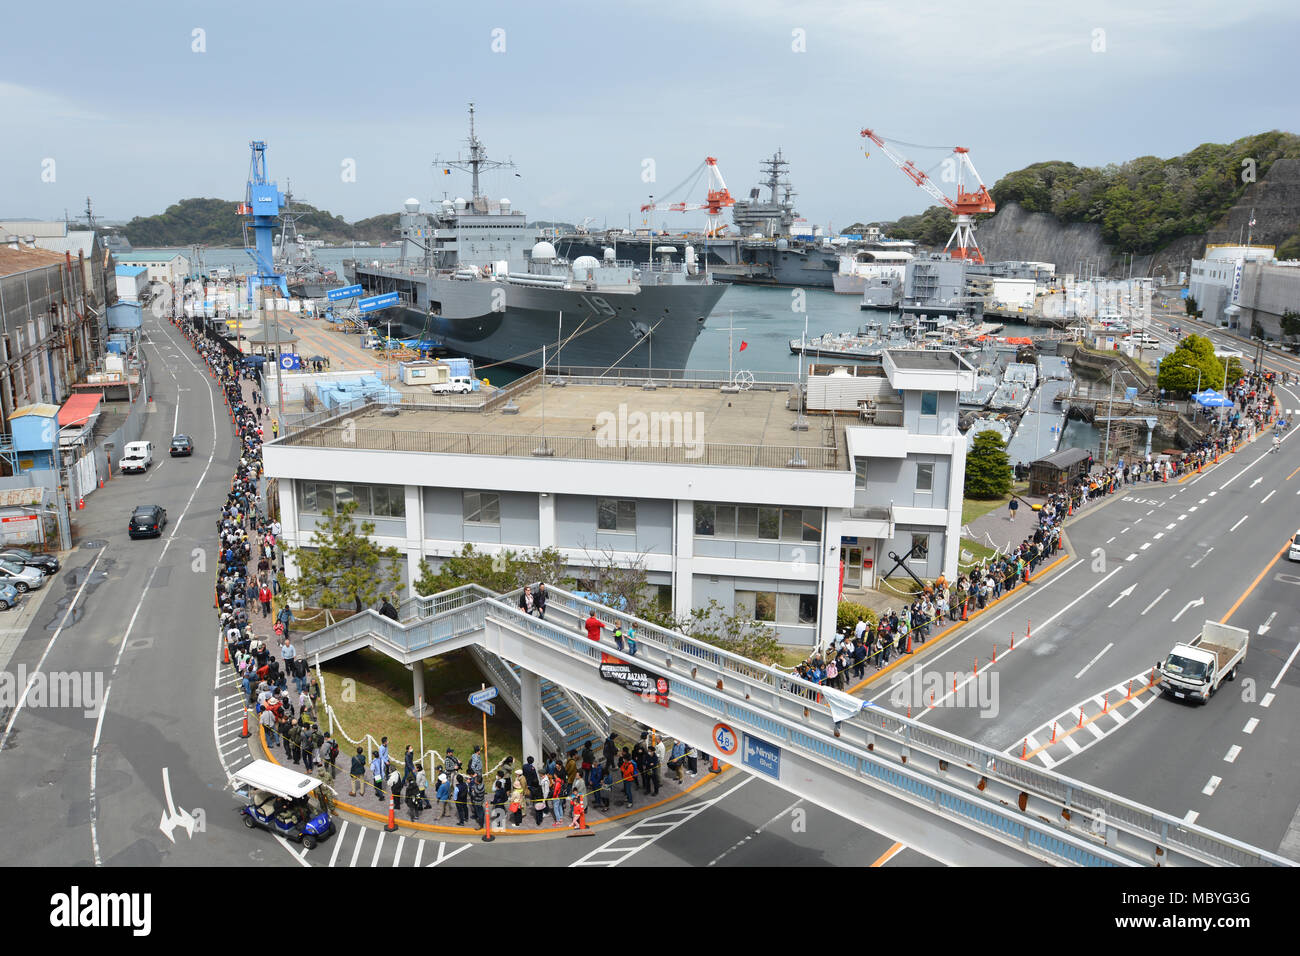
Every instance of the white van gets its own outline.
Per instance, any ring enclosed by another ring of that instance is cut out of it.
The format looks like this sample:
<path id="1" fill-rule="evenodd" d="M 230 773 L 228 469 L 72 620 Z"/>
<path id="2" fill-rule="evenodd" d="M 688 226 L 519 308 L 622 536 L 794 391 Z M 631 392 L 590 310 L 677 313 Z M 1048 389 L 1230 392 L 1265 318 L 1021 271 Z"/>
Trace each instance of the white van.
<path id="1" fill-rule="evenodd" d="M 119 471 L 123 473 L 136 472 L 142 473 L 152 464 L 153 452 L 152 442 L 146 441 L 134 441 L 126 444 L 123 455 L 119 462 Z"/>
<path id="2" fill-rule="evenodd" d="M 1300 530 L 1298 530 L 1291 541 L 1288 553 L 1289 560 L 1296 561 L 1300 561 Z"/>

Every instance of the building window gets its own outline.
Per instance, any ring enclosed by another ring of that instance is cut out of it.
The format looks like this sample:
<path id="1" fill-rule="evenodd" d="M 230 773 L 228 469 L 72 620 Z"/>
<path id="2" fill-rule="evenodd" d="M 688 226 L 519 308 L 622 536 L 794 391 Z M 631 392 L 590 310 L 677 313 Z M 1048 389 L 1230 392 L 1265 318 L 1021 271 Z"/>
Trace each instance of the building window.
<path id="1" fill-rule="evenodd" d="M 937 409 L 938 399 L 937 392 L 929 391 L 921 392 L 921 415 L 926 416 L 932 416 L 937 415 Z"/>
<path id="2" fill-rule="evenodd" d="M 735 612 L 737 616 L 751 620 L 776 623 L 776 613 L 777 593 L 773 591 L 739 591 L 735 591 Z"/>
<path id="3" fill-rule="evenodd" d="M 758 512 L 758 539 L 763 540 L 778 540 L 780 536 L 780 521 L 781 509 L 773 507 L 759 507 Z"/>
<path id="4" fill-rule="evenodd" d="M 604 531 L 624 533 L 636 533 L 636 500 L 605 498 L 599 498 L 597 505 L 597 527 L 599 531 Z"/>
<path id="5" fill-rule="evenodd" d="M 356 503 L 356 514 L 360 516 L 405 517 L 405 486 L 377 485 L 349 483 L 298 482 L 298 499 L 300 512 L 323 513 L 327 510 L 335 511 L 350 503 Z"/>
<path id="6" fill-rule="evenodd" d="M 695 536 L 714 536 L 716 525 L 716 508 L 712 503 L 702 502 L 694 502 Z"/>
<path id="7" fill-rule="evenodd" d="M 463 514 L 465 523 L 485 525 L 500 525 L 500 506 L 499 493 L 473 492 L 465 491 L 463 495 Z"/>
<path id="8" fill-rule="evenodd" d="M 931 492 L 933 489 L 933 475 L 934 467 L 933 463 L 918 463 L 917 468 L 916 492 Z"/>
<path id="9" fill-rule="evenodd" d="M 673 590 L 671 585 L 668 584 L 650 585 L 652 590 L 657 607 L 662 611 L 666 613 L 671 613 L 672 609 L 672 596 Z"/>
<path id="10" fill-rule="evenodd" d="M 867 459 L 858 457 L 855 461 L 855 490 L 867 490 Z"/>
<path id="11" fill-rule="evenodd" d="M 371 488 L 372 498 L 372 513 L 377 516 L 390 517 L 405 517 L 405 487 L 399 486 L 376 485 Z"/>
<path id="12" fill-rule="evenodd" d="M 924 561 L 928 559 L 929 541 L 929 534 L 915 533 L 911 535 L 912 541 L 912 548 L 909 556 L 910 560 L 919 561 Z"/>

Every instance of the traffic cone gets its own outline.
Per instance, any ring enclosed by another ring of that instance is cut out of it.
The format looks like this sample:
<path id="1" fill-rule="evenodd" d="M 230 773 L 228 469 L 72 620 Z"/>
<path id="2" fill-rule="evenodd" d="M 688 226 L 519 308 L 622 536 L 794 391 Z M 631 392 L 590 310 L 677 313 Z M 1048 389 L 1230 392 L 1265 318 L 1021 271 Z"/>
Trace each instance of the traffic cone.
<path id="1" fill-rule="evenodd" d="M 1027 751 L 1027 739 L 1026 737 L 1022 746 L 1022 751 L 1021 758 L 1022 760 L 1026 759 Z"/>
<path id="2" fill-rule="evenodd" d="M 388 796 L 388 823 L 384 825 L 385 832 L 390 833 L 397 829 L 397 817 L 393 809 L 393 796 L 390 792 Z"/>
<path id="3" fill-rule="evenodd" d="M 1080 730 L 1083 725 L 1084 714 L 1084 710 L 1081 705 L 1080 711 L 1078 727 Z"/>
<path id="4" fill-rule="evenodd" d="M 223 641 L 223 664 L 230 664 L 229 643 L 228 641 Z"/>
<path id="5" fill-rule="evenodd" d="M 1057 725 L 1054 720 L 1053 725 L 1052 734 L 1050 742 L 1053 744 L 1056 742 L 1056 737 Z"/>
<path id="6" fill-rule="evenodd" d="M 1132 693 L 1131 684 L 1131 680 L 1126 683 L 1126 699 L 1131 699 Z"/>
<path id="7" fill-rule="evenodd" d="M 993 652 L 992 663 L 997 664 L 997 646 L 995 643 Z"/>
<path id="8" fill-rule="evenodd" d="M 244 712 L 242 730 L 239 737 L 246 739 L 251 736 L 248 723 L 248 709 L 245 705 Z"/>
<path id="9" fill-rule="evenodd" d="M 720 763 L 717 757 L 715 756 L 711 759 L 710 773 L 721 773 L 721 768 Z"/>
<path id="10" fill-rule="evenodd" d="M 1104 698 L 1103 709 L 1102 713 L 1108 712 L 1108 700 L 1109 694 L 1107 693 Z"/>

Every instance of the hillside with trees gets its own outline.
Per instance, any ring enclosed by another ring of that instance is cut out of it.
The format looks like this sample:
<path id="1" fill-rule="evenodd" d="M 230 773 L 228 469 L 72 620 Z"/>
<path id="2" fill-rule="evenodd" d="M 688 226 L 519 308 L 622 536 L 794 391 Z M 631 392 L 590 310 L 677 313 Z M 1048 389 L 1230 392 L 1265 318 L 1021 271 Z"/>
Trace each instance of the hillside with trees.
<path id="1" fill-rule="evenodd" d="M 142 248 L 180 246 L 198 243 L 215 246 L 238 246 L 243 244 L 243 217 L 237 213 L 238 201 L 212 198 L 189 198 L 172 205 L 158 215 L 134 218 L 121 229 L 133 246 Z M 297 226 L 299 233 L 310 239 L 320 239 L 332 244 L 343 244 L 357 240 L 376 242 L 394 240 L 396 236 L 398 213 L 391 213 L 370 217 L 351 224 L 342 218 L 304 203 L 294 202 L 293 210 L 298 215 Z"/>
<path id="2" fill-rule="evenodd" d="M 1167 159 L 1145 156 L 1102 167 L 1083 167 L 1057 160 L 1036 163 L 1001 177 L 989 191 L 1000 208 L 1014 203 L 1027 213 L 1046 213 L 1062 223 L 1090 223 L 1100 228 L 1102 238 L 1109 246 L 1142 255 L 1154 252 L 1183 237 L 1203 236 L 1215 228 L 1254 183 L 1262 182 L 1276 161 L 1300 159 L 1300 136 L 1275 130 L 1242 138 L 1228 144 L 1205 143 L 1184 154 Z M 912 238 L 927 246 L 943 246 L 952 230 L 951 214 L 942 206 L 934 206 L 915 216 L 902 217 L 887 232 L 891 238 Z M 1289 222 L 1280 235 L 1279 258 L 1300 253 L 1300 209 L 1291 208 Z"/>

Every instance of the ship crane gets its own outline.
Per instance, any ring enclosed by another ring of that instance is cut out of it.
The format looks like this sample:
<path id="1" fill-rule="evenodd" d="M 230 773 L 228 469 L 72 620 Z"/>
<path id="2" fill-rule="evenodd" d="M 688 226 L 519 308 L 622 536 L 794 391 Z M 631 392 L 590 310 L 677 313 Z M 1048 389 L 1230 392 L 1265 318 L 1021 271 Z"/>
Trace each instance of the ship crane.
<path id="1" fill-rule="evenodd" d="M 896 166 L 915 183 L 950 210 L 954 216 L 955 228 L 944 248 L 955 258 L 980 263 L 985 262 L 975 239 L 975 215 L 996 212 L 996 205 L 970 159 L 969 150 L 964 147 L 953 147 L 952 152 L 956 158 L 957 197 L 955 201 L 947 196 L 933 181 L 930 176 L 915 165 L 912 160 L 901 157 L 887 145 L 887 141 L 870 129 L 861 129 L 861 135 L 875 143 Z M 979 188 L 968 192 L 965 187 L 965 172 L 967 167 Z"/>
<path id="2" fill-rule="evenodd" d="M 717 166 L 717 160 L 711 156 L 706 158 L 702 165 L 708 174 L 708 188 L 706 194 L 706 201 L 702 203 L 670 202 L 649 203 L 641 206 L 641 212 L 659 211 L 680 212 L 703 209 L 707 211 L 707 223 L 706 236 L 716 236 L 726 227 L 721 221 L 723 209 L 734 205 L 735 200 L 730 193 Z M 698 179 L 699 167 L 691 173 Z"/>

